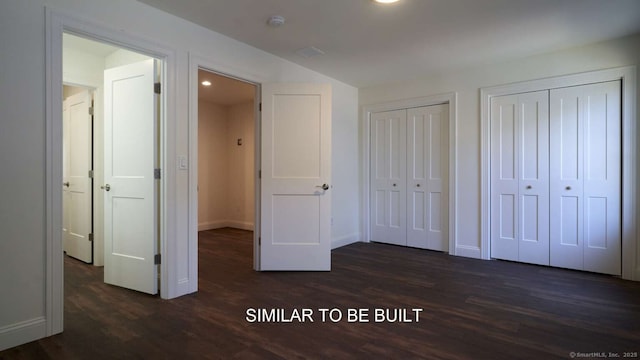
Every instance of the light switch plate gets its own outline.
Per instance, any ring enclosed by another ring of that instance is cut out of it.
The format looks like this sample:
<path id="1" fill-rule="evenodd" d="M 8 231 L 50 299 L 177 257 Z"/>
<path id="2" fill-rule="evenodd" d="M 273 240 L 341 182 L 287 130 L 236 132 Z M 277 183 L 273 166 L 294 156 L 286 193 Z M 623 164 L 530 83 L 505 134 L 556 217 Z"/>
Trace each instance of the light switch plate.
<path id="1" fill-rule="evenodd" d="M 178 168 L 181 170 L 187 170 L 188 168 L 188 164 L 187 157 L 185 156 L 178 156 Z"/>

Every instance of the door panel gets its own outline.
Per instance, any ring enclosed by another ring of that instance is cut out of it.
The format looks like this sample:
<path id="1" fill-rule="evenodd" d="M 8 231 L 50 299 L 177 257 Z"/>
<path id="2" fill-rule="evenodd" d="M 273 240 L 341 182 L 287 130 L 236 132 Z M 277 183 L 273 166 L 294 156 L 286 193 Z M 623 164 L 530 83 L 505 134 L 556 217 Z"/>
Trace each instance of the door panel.
<path id="1" fill-rule="evenodd" d="M 549 265 L 549 122 L 548 91 L 518 94 L 519 175 L 518 187 L 519 195 L 519 245 L 518 255 L 519 261 L 543 265 Z"/>
<path id="2" fill-rule="evenodd" d="M 584 251 L 584 270 L 617 275 L 621 275 L 621 126 L 621 87 L 619 81 L 584 86 L 584 120 L 585 124 L 584 161 L 584 204 L 585 208 Z"/>
<path id="3" fill-rule="evenodd" d="M 83 91 L 70 97 L 65 101 L 64 128 L 64 174 L 63 188 L 64 226 L 63 234 L 64 238 L 64 250 L 68 255 L 88 263 L 92 263 L 93 255 L 93 246 L 89 235 L 92 231 L 92 180 L 89 175 L 89 171 L 92 170 L 92 118 L 89 111 L 91 104 L 91 98 L 88 91 Z"/>
<path id="4" fill-rule="evenodd" d="M 105 255 L 104 278 L 107 283 L 155 295 L 158 289 L 157 267 L 154 263 L 154 257 L 157 252 L 156 187 L 154 176 L 154 169 L 156 162 L 157 106 L 154 88 L 156 70 L 155 59 L 145 61 L 106 70 L 104 74 L 105 83 L 104 154 L 104 170 L 105 186 L 109 184 L 109 189 L 104 189 L 105 201 Z"/>
<path id="5" fill-rule="evenodd" d="M 574 269 L 583 269 L 583 241 L 582 237 L 583 221 L 582 203 L 583 197 L 582 181 L 583 165 L 583 130 L 581 122 L 582 112 L 581 87 L 574 87 L 551 90 L 550 111 L 550 152 L 556 156 L 550 157 L 550 204 L 552 211 L 550 219 L 550 231 L 552 239 L 550 246 L 550 265 Z"/>
<path id="6" fill-rule="evenodd" d="M 302 270 L 317 271 L 330 270 L 331 266 L 331 206 L 329 188 L 323 188 L 323 184 L 329 184 L 331 177 L 331 89 L 329 85 L 319 84 L 265 84 L 262 88 L 262 151 L 260 265 L 260 270 Z"/>
<path id="7" fill-rule="evenodd" d="M 63 195 L 63 250 L 66 252 L 70 245 L 69 235 L 70 207 L 70 200 L 71 202 L 69 187 L 65 186 L 69 181 L 69 135 L 67 130 L 69 127 L 69 116 L 68 103 L 65 99 L 63 102 Z"/>
<path id="8" fill-rule="evenodd" d="M 408 137 L 407 144 L 407 177 L 408 205 L 407 245 L 409 246 L 441 251 L 448 250 L 448 222 L 447 201 L 448 196 L 445 185 L 447 181 L 448 167 L 448 105 L 435 105 L 407 110 Z"/>
<path id="9" fill-rule="evenodd" d="M 619 275 L 621 271 L 621 210 L 620 206 L 621 190 L 621 127 L 621 114 L 620 81 L 610 82 L 551 90 L 551 152 L 559 156 L 551 158 L 551 208 L 560 212 L 551 218 L 551 264 L 555 266 Z"/>
<path id="10" fill-rule="evenodd" d="M 518 189 L 519 185 L 517 172 L 519 159 L 517 155 L 518 143 L 517 115 L 518 99 L 517 95 L 495 97 L 491 99 L 491 120 L 490 128 L 492 141 L 491 146 L 491 254 L 493 258 L 516 261 L 519 259 L 519 246 L 517 237 L 518 229 Z"/>
<path id="11" fill-rule="evenodd" d="M 491 195 L 492 199 L 491 232 L 491 247 L 492 257 L 501 259 L 549 265 L 549 248 L 548 235 L 549 231 L 548 178 L 548 91 L 542 91 L 491 98 L 491 135 L 492 139 L 491 160 Z"/>
<path id="12" fill-rule="evenodd" d="M 407 245 L 406 224 L 407 195 L 406 190 L 406 110 L 397 110 L 372 114 L 371 155 L 371 218 L 376 220 L 371 222 L 371 241 L 403 245 Z"/>

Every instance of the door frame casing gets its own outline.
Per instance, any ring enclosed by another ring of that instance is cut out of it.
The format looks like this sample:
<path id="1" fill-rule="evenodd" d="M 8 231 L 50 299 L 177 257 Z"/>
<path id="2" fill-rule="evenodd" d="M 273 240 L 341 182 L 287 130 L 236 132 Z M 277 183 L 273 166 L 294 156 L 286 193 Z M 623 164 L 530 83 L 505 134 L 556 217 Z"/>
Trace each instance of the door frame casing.
<path id="1" fill-rule="evenodd" d="M 457 159 L 456 154 L 457 122 L 457 92 L 453 92 L 423 97 L 406 99 L 362 106 L 362 165 L 363 182 L 362 192 L 361 213 L 363 214 L 361 231 L 364 242 L 370 242 L 370 190 L 371 186 L 370 182 L 371 118 L 372 113 L 444 104 L 448 105 L 449 109 L 448 125 L 449 143 L 448 155 L 449 169 L 447 186 L 449 192 L 448 207 L 449 225 L 448 247 L 450 255 L 466 255 L 464 247 L 457 246 L 456 226 L 457 222 L 456 200 L 457 194 L 456 189 Z"/>
<path id="2" fill-rule="evenodd" d="M 161 76 L 164 83 L 161 96 L 160 143 L 160 150 L 163 178 L 160 184 L 160 252 L 164 260 L 160 266 L 161 298 L 177 297 L 174 284 L 170 281 L 170 270 L 175 269 L 177 261 L 175 253 L 165 251 L 173 246 L 174 239 L 165 235 L 175 233 L 175 211 L 171 205 L 175 202 L 175 170 L 167 164 L 175 164 L 175 139 L 166 134 L 175 134 L 175 72 L 176 56 L 173 50 L 103 25 L 46 7 L 45 12 L 45 97 L 46 104 L 45 117 L 45 206 L 46 218 L 45 236 L 46 240 L 45 269 L 45 301 L 46 337 L 63 331 L 64 298 L 63 294 L 62 219 L 62 79 L 62 33 L 69 33 L 100 42 L 104 42 L 150 56 L 163 61 Z"/>
<path id="3" fill-rule="evenodd" d="M 255 199 L 254 204 L 254 246 L 253 267 L 255 271 L 260 269 L 260 250 L 259 245 L 260 223 L 260 179 L 258 175 L 260 170 L 261 140 L 261 115 L 259 107 L 261 100 L 261 86 L 266 80 L 263 76 L 240 69 L 212 61 L 205 56 L 189 51 L 189 131 L 188 138 L 189 148 L 188 161 L 189 165 L 188 182 L 188 267 L 187 279 L 179 279 L 179 283 L 188 283 L 188 293 L 196 292 L 198 288 L 198 101 L 198 70 L 201 69 L 240 81 L 254 85 L 256 89 L 254 100 L 255 132 L 254 155 L 254 174 L 256 174 L 254 188 Z"/>
<path id="4" fill-rule="evenodd" d="M 486 260 L 490 259 L 490 189 L 491 185 L 490 172 L 490 151 L 491 147 L 490 126 L 490 103 L 492 97 L 497 96 L 544 90 L 603 82 L 621 80 L 622 86 L 622 190 L 621 200 L 622 204 L 622 278 L 630 280 L 640 281 L 640 268 L 638 262 L 640 258 L 638 242 L 638 209 L 639 195 L 637 187 L 637 161 L 634 157 L 637 151 L 638 135 L 636 104 L 636 66 L 631 66 L 621 67 L 540 79 L 496 86 L 480 88 L 481 104 L 481 207 L 480 212 L 481 234 L 481 258 Z"/>

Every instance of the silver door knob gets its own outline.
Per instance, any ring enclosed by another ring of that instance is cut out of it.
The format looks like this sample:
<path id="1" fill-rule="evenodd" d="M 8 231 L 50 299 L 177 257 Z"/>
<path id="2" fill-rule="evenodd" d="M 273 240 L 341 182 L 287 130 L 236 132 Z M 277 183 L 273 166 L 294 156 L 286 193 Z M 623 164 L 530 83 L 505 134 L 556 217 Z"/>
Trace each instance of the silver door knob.
<path id="1" fill-rule="evenodd" d="M 531 185 L 527 185 L 526 188 L 527 189 L 532 189 L 532 186 Z"/>
<path id="2" fill-rule="evenodd" d="M 69 182 L 65 182 L 64 181 L 63 186 L 68 187 L 70 187 L 70 183 Z"/>
<path id="3" fill-rule="evenodd" d="M 395 187 L 398 185 L 395 183 L 393 183 L 392 186 Z"/>
<path id="4" fill-rule="evenodd" d="M 571 187 L 570 186 L 566 186 L 565 190 L 566 189 L 567 190 L 571 190 Z"/>
<path id="5" fill-rule="evenodd" d="M 316 187 L 320 188 L 325 191 L 329 189 L 329 185 L 325 183 L 326 184 L 324 184 L 317 186 Z"/>
<path id="6" fill-rule="evenodd" d="M 109 184 L 106 184 L 106 185 L 99 187 L 102 189 L 107 190 L 105 191 L 110 191 L 110 187 L 111 188 Z"/>
<path id="7" fill-rule="evenodd" d="M 422 185 L 418 184 L 415 186 L 419 187 Z"/>

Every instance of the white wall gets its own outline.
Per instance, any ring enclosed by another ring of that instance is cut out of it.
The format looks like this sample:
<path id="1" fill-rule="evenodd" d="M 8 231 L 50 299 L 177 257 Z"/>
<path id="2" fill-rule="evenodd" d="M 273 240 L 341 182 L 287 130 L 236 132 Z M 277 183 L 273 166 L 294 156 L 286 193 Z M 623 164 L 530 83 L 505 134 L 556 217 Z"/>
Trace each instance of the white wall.
<path id="1" fill-rule="evenodd" d="M 477 249 L 476 257 L 480 257 L 480 170 L 480 88 L 490 86 L 622 66 L 640 64 L 640 34 L 637 35 L 554 53 L 546 54 L 525 59 L 475 68 L 428 78 L 419 78 L 414 81 L 392 84 L 387 84 L 361 89 L 359 93 L 361 105 L 377 104 L 383 102 L 451 92 L 458 92 L 457 145 L 457 203 L 456 249 Z"/>
<path id="2" fill-rule="evenodd" d="M 63 65 L 63 80 L 65 83 L 85 86 L 90 86 L 96 88 L 103 86 L 103 72 L 105 68 L 105 58 L 80 50 L 76 49 L 64 48 Z"/>
<path id="3" fill-rule="evenodd" d="M 130 64 L 147 60 L 150 58 L 145 55 L 123 49 L 119 49 L 105 57 L 104 62 L 105 66 L 104 69 L 108 69 L 116 67 Z"/>
<path id="4" fill-rule="evenodd" d="M 65 85 L 63 87 L 63 100 L 65 100 L 71 96 L 82 92 L 86 90 L 86 88 L 73 86 Z"/>
<path id="5" fill-rule="evenodd" d="M 16 1 L 0 3 L 0 63 L 0 168 L 0 230 L 0 282 L 2 289 L 0 300 L 0 349 L 13 345 L 24 337 L 35 337 L 44 335 L 46 330 L 45 303 L 45 178 L 45 140 L 44 55 L 44 13 L 41 5 L 36 2 Z"/>
<path id="6" fill-rule="evenodd" d="M 357 241 L 359 237 L 357 115 L 358 92 L 355 88 L 173 16 L 132 0 L 103 1 L 99 0 L 5 0 L 0 3 L 0 142 L 0 230 L 0 282 L 2 289 L 0 300 L 0 349 L 35 339 L 58 331 L 51 325 L 57 309 L 46 309 L 45 293 L 50 267 L 46 260 L 47 236 L 55 230 L 46 228 L 46 149 L 45 58 L 45 47 L 48 41 L 45 37 L 45 7 L 81 22 L 96 25 L 120 36 L 148 40 L 165 48 L 174 56 L 175 63 L 170 71 L 173 91 L 170 103 L 174 106 L 169 114 L 168 132 L 176 147 L 166 156 L 170 169 L 165 169 L 171 186 L 166 202 L 170 232 L 166 234 L 168 254 L 164 261 L 177 264 L 166 277 L 171 289 L 167 295 L 173 298 L 197 279 L 189 279 L 188 246 L 189 182 L 187 170 L 176 170 L 176 156 L 187 156 L 189 152 L 188 134 L 189 52 L 193 53 L 225 69 L 251 74 L 265 82 L 323 82 L 332 84 L 333 103 L 332 118 L 334 139 L 332 149 L 335 162 L 333 172 L 334 225 L 332 235 L 334 241 Z"/>
<path id="7" fill-rule="evenodd" d="M 228 166 L 229 162 L 228 145 L 228 117 L 229 109 L 225 106 L 220 105 L 205 101 L 199 101 L 198 118 L 198 126 L 199 137 L 198 148 L 198 224 L 199 230 L 203 230 L 222 227 L 221 223 L 226 219 L 228 204 Z"/>
<path id="8" fill-rule="evenodd" d="M 254 150 L 255 119 L 253 102 L 228 106 L 220 105 L 206 101 L 200 100 L 198 112 L 198 176 L 199 191 L 198 196 L 198 231 L 226 227 L 232 227 L 248 230 L 254 230 L 255 203 Z M 236 141 L 242 138 L 242 145 L 238 146 Z"/>
<path id="9" fill-rule="evenodd" d="M 255 125 L 254 102 L 234 105 L 229 107 L 227 142 L 229 159 L 228 168 L 228 221 L 229 226 L 252 231 L 254 227 L 255 205 L 255 177 L 254 173 L 255 145 Z M 238 146 L 237 141 L 241 137 L 242 145 Z"/>

